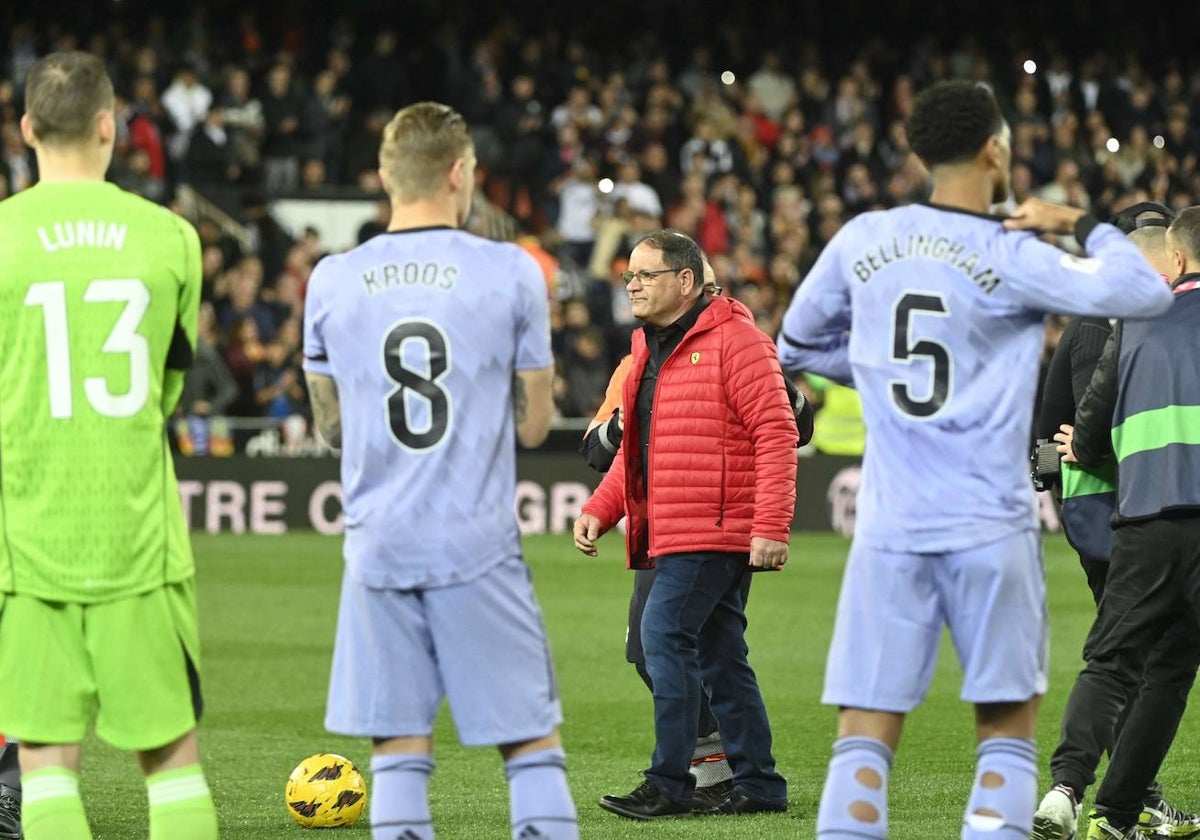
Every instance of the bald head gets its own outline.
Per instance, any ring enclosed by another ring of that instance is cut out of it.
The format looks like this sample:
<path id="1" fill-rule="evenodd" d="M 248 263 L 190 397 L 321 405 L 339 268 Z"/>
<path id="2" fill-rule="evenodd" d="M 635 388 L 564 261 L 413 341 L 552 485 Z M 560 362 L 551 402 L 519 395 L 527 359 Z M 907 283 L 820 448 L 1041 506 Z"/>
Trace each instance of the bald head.
<path id="1" fill-rule="evenodd" d="M 1175 269 L 1169 257 L 1166 245 L 1166 238 L 1167 228 L 1159 226 L 1138 228 L 1130 232 L 1128 236 L 1157 273 L 1171 278 Z"/>

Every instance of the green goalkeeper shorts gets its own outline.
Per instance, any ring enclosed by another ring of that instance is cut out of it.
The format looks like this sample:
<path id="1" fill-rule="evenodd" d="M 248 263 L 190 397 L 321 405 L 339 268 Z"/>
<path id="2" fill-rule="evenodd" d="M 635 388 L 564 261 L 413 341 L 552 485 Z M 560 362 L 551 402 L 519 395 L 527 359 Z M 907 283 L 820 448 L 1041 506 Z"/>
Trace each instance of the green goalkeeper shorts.
<path id="1" fill-rule="evenodd" d="M 193 578 L 135 596 L 98 604 L 48 602 L 32 596 L 0 594 L 0 732 L 30 744 L 73 744 L 82 742 L 94 717 L 97 736 L 120 749 L 146 751 L 169 745 L 194 728 L 201 708 L 198 672 L 199 643 Z"/>

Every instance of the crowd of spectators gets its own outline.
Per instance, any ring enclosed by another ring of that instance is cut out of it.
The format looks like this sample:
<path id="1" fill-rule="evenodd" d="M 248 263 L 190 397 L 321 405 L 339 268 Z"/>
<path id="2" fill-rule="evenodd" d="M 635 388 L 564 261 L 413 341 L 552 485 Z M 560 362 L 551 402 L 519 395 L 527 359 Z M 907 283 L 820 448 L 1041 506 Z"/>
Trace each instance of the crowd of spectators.
<path id="1" fill-rule="evenodd" d="M 827 241 L 854 214 L 924 199 L 926 174 L 908 147 L 903 124 L 918 90 L 939 78 L 973 78 L 992 88 L 1004 106 L 1013 134 L 1013 202 L 1033 194 L 1089 209 L 1100 218 L 1143 198 L 1182 208 L 1200 201 L 1200 71 L 1179 61 L 1053 50 L 1043 55 L 996 54 L 969 37 L 944 46 L 932 38 L 908 45 L 868 39 L 859 53 L 827 60 L 816 43 L 743 51 L 736 63 L 726 60 L 723 43 L 696 43 L 677 61 L 644 40 L 602 47 L 554 29 L 532 31 L 507 18 L 469 38 L 450 24 L 431 29 L 418 57 L 387 27 L 358 32 L 345 20 L 315 38 L 301 26 L 246 12 L 219 30 L 201 13 L 169 28 L 162 17 L 112 22 L 85 32 L 20 23 L 8 29 L 0 76 L 0 196 L 24 189 L 37 177 L 33 159 L 22 143 L 18 125 L 23 77 L 35 57 L 53 49 L 84 48 L 105 57 L 116 86 L 120 134 L 112 181 L 168 205 L 181 185 L 238 191 L 248 237 L 240 242 L 210 222 L 199 222 L 205 274 L 201 365 L 186 402 L 188 412 L 281 417 L 305 410 L 298 358 L 303 295 L 309 272 L 324 251 L 318 231 L 285 232 L 269 213 L 270 199 L 283 195 L 379 194 L 376 151 L 383 126 L 395 109 L 417 98 L 442 98 L 463 112 L 473 127 L 480 165 L 478 194 L 516 220 L 512 228 L 543 261 L 550 283 L 559 411 L 566 417 L 590 416 L 601 401 L 608 375 L 627 349 L 634 322 L 620 277 L 631 245 L 642 234 L 666 225 L 692 234 L 711 258 L 720 285 L 751 308 L 762 330 L 775 335 L 784 307 Z M 363 237 L 381 228 L 379 220 L 364 219 Z"/>

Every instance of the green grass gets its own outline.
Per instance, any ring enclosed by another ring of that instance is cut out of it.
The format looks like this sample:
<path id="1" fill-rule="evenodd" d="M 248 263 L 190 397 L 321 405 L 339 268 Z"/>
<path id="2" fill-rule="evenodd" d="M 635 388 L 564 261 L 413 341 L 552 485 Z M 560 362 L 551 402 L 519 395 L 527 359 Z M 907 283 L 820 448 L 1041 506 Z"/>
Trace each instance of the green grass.
<path id="1" fill-rule="evenodd" d="M 292 533 L 283 537 L 196 536 L 206 713 L 201 726 L 202 748 L 225 840 L 267 840 L 308 837 L 285 813 L 282 792 L 287 774 L 302 757 L 315 752 L 340 752 L 365 767 L 369 764 L 369 743 L 326 734 L 322 722 L 340 572 L 340 540 Z M 571 780 L 585 838 L 695 838 L 699 829 L 694 819 L 636 824 L 600 811 L 594 801 L 605 793 L 625 793 L 638 784 L 652 747 L 651 699 L 622 653 L 630 581 L 615 536 L 603 540 L 600 558 L 588 559 L 574 552 L 566 535 L 527 539 L 525 546 L 549 629 L 565 706 L 564 738 L 570 761 Z M 834 728 L 834 712 L 819 704 L 822 674 L 846 542 L 832 535 L 795 535 L 790 565 L 782 572 L 757 579 L 749 609 L 751 657 L 770 711 L 779 769 L 790 781 L 791 809 L 786 816 L 704 819 L 704 838 L 813 838 L 815 813 Z M 944 644 L 933 689 L 925 705 L 910 717 L 892 779 L 891 839 L 956 838 L 975 760 L 971 710 L 957 699 L 960 674 L 951 649 Z M 437 731 L 436 770 L 431 793 L 435 823 L 442 840 L 507 837 L 507 795 L 496 751 L 460 748 L 444 712 Z M 1048 539 L 1046 557 L 1052 616 L 1051 690 L 1043 706 L 1039 736 L 1043 785 L 1067 691 L 1079 666 L 1079 650 L 1093 613 L 1089 592 L 1072 553 L 1061 539 Z M 145 793 L 132 758 L 92 740 L 85 751 L 84 793 L 97 840 L 126 840 L 145 836 Z M 1191 714 L 1185 719 L 1162 779 L 1178 804 L 1196 806 L 1200 793 L 1195 774 L 1200 728 Z M 365 818 L 357 828 L 339 831 L 337 838 L 370 838 Z"/>

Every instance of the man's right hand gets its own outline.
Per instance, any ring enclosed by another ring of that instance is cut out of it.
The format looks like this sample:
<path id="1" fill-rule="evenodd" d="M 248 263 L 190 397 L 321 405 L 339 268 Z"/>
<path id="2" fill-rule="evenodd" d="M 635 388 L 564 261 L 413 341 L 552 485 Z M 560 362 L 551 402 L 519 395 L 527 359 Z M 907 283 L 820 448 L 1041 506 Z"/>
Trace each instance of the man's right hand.
<path id="1" fill-rule="evenodd" d="M 1008 230 L 1032 230 L 1063 235 L 1073 233 L 1076 222 L 1086 213 L 1082 209 L 1054 203 L 1033 196 L 1024 201 L 1002 225 Z"/>
<path id="2" fill-rule="evenodd" d="M 584 513 L 576 521 L 574 528 L 574 544 L 577 549 L 588 556 L 597 556 L 595 541 L 603 534 L 600 521 L 596 516 Z"/>

